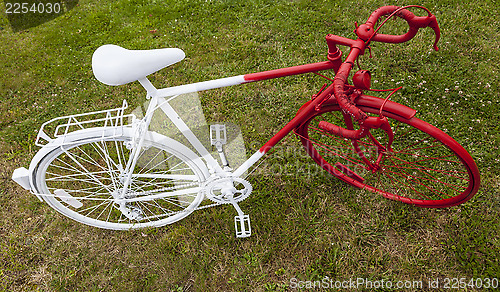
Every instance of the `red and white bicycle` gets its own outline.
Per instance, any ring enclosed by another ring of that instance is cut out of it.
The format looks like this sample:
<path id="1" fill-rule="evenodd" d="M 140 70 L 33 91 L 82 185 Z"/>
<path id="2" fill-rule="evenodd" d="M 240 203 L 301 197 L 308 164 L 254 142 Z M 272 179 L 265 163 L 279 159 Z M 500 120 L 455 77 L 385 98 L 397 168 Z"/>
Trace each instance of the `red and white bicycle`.
<path id="1" fill-rule="evenodd" d="M 243 175 L 275 145 L 293 130 L 313 160 L 334 176 L 347 183 L 394 200 L 424 207 L 445 207 L 460 204 L 471 198 L 479 189 L 480 177 L 476 163 L 462 146 L 441 130 L 415 117 L 416 110 L 389 100 L 390 95 L 384 99 L 363 94 L 370 89 L 370 72 L 361 70 L 355 73 L 350 84 L 348 77 L 358 57 L 363 54 L 371 42 L 401 43 L 412 39 L 420 28 L 432 27 L 436 35 L 434 46 L 436 50 L 440 32 L 436 19 L 425 7 L 428 16 L 416 16 L 405 7 L 385 6 L 374 11 L 366 23 L 358 26 L 355 31 L 358 37 L 354 40 L 334 35 L 327 35 L 328 52 L 327 61 L 161 89 L 155 88 L 146 77 L 162 68 L 180 61 L 185 57 L 182 50 L 172 48 L 142 51 L 132 51 L 113 45 L 105 45 L 95 51 L 92 62 L 94 74 L 99 81 L 111 85 L 121 85 L 138 80 L 146 90 L 149 104 L 143 118 L 124 114 L 126 103 L 120 108 L 53 119 L 43 125 L 39 132 L 36 144 L 42 147 L 32 160 L 29 169 L 19 168 L 14 172 L 13 179 L 61 213 L 81 223 L 108 229 L 128 229 L 169 224 L 184 218 L 196 209 L 228 203 L 236 207 L 235 227 L 237 237 L 251 236 L 250 218 L 237 205 L 251 194 L 252 187 Z M 284 127 L 238 168 L 232 169 L 225 155 L 226 131 L 224 125 L 211 125 L 210 145 L 218 150 L 218 157 L 213 155 L 171 105 L 172 101 L 182 99 L 187 93 L 312 72 L 324 77 L 327 83 L 300 108 L 295 116 Z M 182 139 L 174 139 L 151 129 L 152 116 L 155 111 L 161 111 L 182 134 Z M 409 26 L 408 33 L 401 35 L 388 35 L 377 33 L 381 26 L 393 16 L 405 19 Z M 351 49 L 343 62 L 337 45 L 347 46 Z M 330 79 L 318 73 L 325 70 L 334 70 L 335 77 Z M 382 15 L 388 17 L 378 27 L 374 26 Z M 46 133 L 52 128 L 53 136 Z"/>

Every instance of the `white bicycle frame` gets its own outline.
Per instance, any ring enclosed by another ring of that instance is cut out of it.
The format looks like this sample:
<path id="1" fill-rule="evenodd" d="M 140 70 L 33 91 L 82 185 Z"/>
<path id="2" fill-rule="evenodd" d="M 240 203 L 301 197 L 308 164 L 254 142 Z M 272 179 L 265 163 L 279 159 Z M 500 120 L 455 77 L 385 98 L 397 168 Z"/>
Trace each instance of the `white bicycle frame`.
<path id="1" fill-rule="evenodd" d="M 250 195 L 252 189 L 250 184 L 242 177 L 252 166 L 264 156 L 266 152 L 303 122 L 307 115 L 319 102 L 327 97 L 327 93 L 322 92 L 320 96 L 308 105 L 257 151 L 234 171 L 229 168 L 220 141 L 216 138 L 216 146 L 223 165 L 221 166 L 169 103 L 180 95 L 252 82 L 331 69 L 338 68 L 338 62 L 327 61 L 218 79 L 178 86 L 158 89 L 153 86 L 146 76 L 155 72 L 164 67 L 182 60 L 184 53 L 178 49 L 164 49 L 144 51 L 130 51 L 114 45 L 105 45 L 95 51 L 92 62 L 94 74 L 99 81 L 109 85 L 121 85 L 138 80 L 147 92 L 147 97 L 150 101 L 144 119 L 132 121 L 132 128 L 126 129 L 133 132 L 131 152 L 124 170 L 123 187 L 117 192 L 112 192 L 114 201 L 125 216 L 131 210 L 126 208 L 126 202 L 151 200 L 174 195 L 183 195 L 183 191 L 163 192 L 131 198 L 127 198 L 127 190 L 130 186 L 134 177 L 133 173 L 145 141 L 154 111 L 160 109 L 187 140 L 198 154 L 174 140 L 170 140 L 176 147 L 190 152 L 190 159 L 203 167 L 204 177 L 196 187 L 186 190 L 190 192 L 203 192 L 206 196 L 217 204 L 230 203 L 234 206 L 238 214 L 235 218 L 236 237 L 250 237 L 251 231 L 249 216 L 244 214 L 237 203 Z M 115 119 L 109 115 L 113 112 L 117 112 L 115 124 L 111 123 L 111 132 L 102 129 L 104 139 L 104 134 L 119 135 L 118 131 L 123 130 L 123 110 L 127 107 L 125 102 L 123 108 L 57 118 L 45 123 L 40 130 L 37 141 L 41 138 L 48 142 L 34 157 L 29 170 L 21 167 L 14 171 L 13 179 L 27 190 L 35 190 L 32 174 L 38 161 L 55 148 L 60 147 L 64 151 L 65 137 L 73 138 L 77 135 L 86 135 L 84 131 L 67 134 L 70 127 L 75 127 L 79 130 L 90 126 L 95 121 L 104 121 L 105 127 L 107 122 Z M 56 139 L 51 139 L 43 130 L 45 125 L 54 122 L 59 122 L 68 118 L 67 123 L 57 128 L 63 130 L 64 134 L 55 134 Z M 64 191 L 59 194 L 43 194 L 35 193 L 40 200 L 42 196 L 56 196 L 63 200 L 69 200 L 70 205 L 79 203 Z M 106 114 L 106 118 L 80 122 L 79 118 L 101 113 Z M 221 136 L 221 128 L 216 128 L 216 136 Z M 237 189 L 240 185 L 244 185 L 242 189 Z M 106 128 L 93 128 L 97 130 Z"/>
<path id="2" fill-rule="evenodd" d="M 133 169 L 137 161 L 139 149 L 142 147 L 145 132 L 146 133 L 154 111 L 160 108 L 169 119 L 177 128 L 194 148 L 205 162 L 210 172 L 221 177 L 240 177 L 265 154 L 259 150 L 243 163 L 239 168 L 232 172 L 225 168 L 223 168 L 200 141 L 189 127 L 176 112 L 169 102 L 183 94 L 195 92 L 203 90 L 219 88 L 243 83 L 240 76 L 235 77 L 225 78 L 174 87 L 160 89 L 156 89 L 147 78 L 139 80 L 140 84 L 147 90 L 147 96 L 150 100 L 150 102 L 143 120 L 144 128 L 143 134 L 139 141 L 134 153 L 130 156 L 133 158 L 127 165 L 126 172 L 130 174 L 125 183 L 126 186 L 130 183 L 132 172 L 128 170 Z M 125 193 L 127 188 L 124 188 Z"/>

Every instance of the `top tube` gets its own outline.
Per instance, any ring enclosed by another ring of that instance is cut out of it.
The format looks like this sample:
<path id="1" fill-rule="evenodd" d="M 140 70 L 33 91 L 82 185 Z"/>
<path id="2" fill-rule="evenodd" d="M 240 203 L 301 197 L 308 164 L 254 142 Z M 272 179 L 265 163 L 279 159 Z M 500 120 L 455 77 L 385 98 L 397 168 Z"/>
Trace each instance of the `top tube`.
<path id="1" fill-rule="evenodd" d="M 302 74 L 319 71 L 329 70 L 331 69 L 338 70 L 340 62 L 324 61 L 322 62 L 314 63 L 290 67 L 242 75 L 206 81 L 195 83 L 160 89 L 158 89 L 156 95 L 159 97 L 167 97 L 206 90 L 219 88 L 253 82 L 271 79 Z"/>

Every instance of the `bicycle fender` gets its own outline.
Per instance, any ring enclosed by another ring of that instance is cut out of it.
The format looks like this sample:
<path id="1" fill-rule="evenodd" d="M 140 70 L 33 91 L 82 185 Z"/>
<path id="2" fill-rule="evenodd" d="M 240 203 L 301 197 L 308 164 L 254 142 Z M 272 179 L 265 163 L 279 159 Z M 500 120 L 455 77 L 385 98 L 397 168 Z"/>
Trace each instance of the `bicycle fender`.
<path id="1" fill-rule="evenodd" d="M 383 112 L 386 112 L 394 114 L 406 119 L 410 119 L 415 116 L 416 110 L 404 105 L 389 100 L 384 104 Z M 382 106 L 385 100 L 377 97 L 365 95 L 362 95 L 356 100 L 356 104 L 360 106 L 364 106 L 373 108 L 378 109 Z"/>
<path id="2" fill-rule="evenodd" d="M 408 120 L 414 117 L 416 113 L 416 110 L 407 106 L 388 100 L 385 104 L 383 109 L 383 113 L 390 113 L 401 117 Z M 358 106 L 368 107 L 378 109 L 383 105 L 385 100 L 377 97 L 366 95 L 361 95 L 356 99 L 355 104 Z M 323 103 L 323 106 L 327 106 L 338 105 L 335 97 L 331 97 L 330 99 Z M 297 112 L 297 114 L 303 111 L 313 100 L 308 100 Z"/>

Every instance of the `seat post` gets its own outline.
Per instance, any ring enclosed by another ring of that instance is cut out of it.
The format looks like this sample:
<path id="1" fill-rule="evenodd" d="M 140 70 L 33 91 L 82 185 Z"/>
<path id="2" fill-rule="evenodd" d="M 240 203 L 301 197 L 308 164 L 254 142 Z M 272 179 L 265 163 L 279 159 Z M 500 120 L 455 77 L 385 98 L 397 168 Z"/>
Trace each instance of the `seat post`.
<path id="1" fill-rule="evenodd" d="M 147 93 L 147 99 L 149 99 L 157 95 L 157 89 L 146 77 L 143 78 L 138 80 L 142 86 L 146 89 Z"/>

